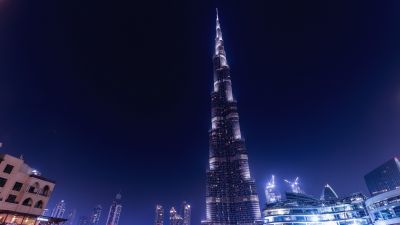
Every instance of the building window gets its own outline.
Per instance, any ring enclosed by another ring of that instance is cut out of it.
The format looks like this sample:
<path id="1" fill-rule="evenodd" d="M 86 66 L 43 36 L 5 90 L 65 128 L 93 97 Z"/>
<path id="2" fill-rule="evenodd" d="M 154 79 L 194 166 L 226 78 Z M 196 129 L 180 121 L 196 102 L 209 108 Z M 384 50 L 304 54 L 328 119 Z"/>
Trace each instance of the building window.
<path id="1" fill-rule="evenodd" d="M 31 186 L 29 187 L 28 192 L 30 193 L 37 194 L 39 190 L 40 189 L 39 184 L 40 183 L 36 182 Z"/>
<path id="2" fill-rule="evenodd" d="M 44 196 L 48 196 L 50 193 L 50 188 L 47 184 L 43 189 L 41 194 Z"/>
<path id="3" fill-rule="evenodd" d="M 26 206 L 30 206 L 28 207 L 32 206 L 33 201 L 32 200 L 31 198 L 28 198 L 24 200 L 22 204 L 22 205 Z"/>
<path id="4" fill-rule="evenodd" d="M 9 164 L 8 163 L 3 171 L 4 172 L 10 174 L 12 171 L 14 167 L 15 166 L 13 166 Z"/>
<path id="5" fill-rule="evenodd" d="M 16 191 L 20 191 L 23 185 L 22 183 L 18 182 L 17 181 L 14 185 L 12 190 Z"/>
<path id="6" fill-rule="evenodd" d="M 15 202 L 17 197 L 16 195 L 9 195 L 5 201 L 11 203 L 17 203 Z"/>
<path id="7" fill-rule="evenodd" d="M 0 177 L 0 187 L 4 187 L 7 181 L 7 179 Z"/>
<path id="8" fill-rule="evenodd" d="M 41 210 L 43 207 L 43 200 L 42 202 L 41 200 L 37 202 L 34 207 L 36 208 L 40 208 Z"/>

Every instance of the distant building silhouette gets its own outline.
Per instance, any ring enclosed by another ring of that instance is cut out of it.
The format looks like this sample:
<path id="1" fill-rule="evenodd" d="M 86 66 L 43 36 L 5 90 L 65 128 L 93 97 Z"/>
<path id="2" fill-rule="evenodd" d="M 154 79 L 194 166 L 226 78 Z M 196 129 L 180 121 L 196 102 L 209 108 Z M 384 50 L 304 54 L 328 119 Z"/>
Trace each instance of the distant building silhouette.
<path id="1" fill-rule="evenodd" d="M 153 224 L 158 225 L 163 225 L 164 221 L 164 211 L 163 206 L 158 204 L 157 206 L 156 204 L 155 213 L 155 223 Z"/>
<path id="2" fill-rule="evenodd" d="M 62 200 L 58 203 L 57 203 L 53 209 L 51 216 L 57 218 L 64 218 L 64 214 L 66 210 L 66 204 L 64 200 Z"/>
<path id="3" fill-rule="evenodd" d="M 183 223 L 183 219 L 181 215 L 179 215 L 174 207 L 173 206 L 170 210 L 170 225 L 182 225 Z"/>
<path id="4" fill-rule="evenodd" d="M 121 199 L 122 198 L 121 194 L 117 194 L 110 207 L 109 213 L 107 219 L 106 225 L 118 225 L 119 219 L 120 219 L 120 215 L 122 210 Z"/>
<path id="5" fill-rule="evenodd" d="M 183 212 L 183 225 L 190 225 L 191 221 L 191 208 L 190 204 L 186 203 L 188 202 L 183 202 L 182 206 Z"/>
<path id="6" fill-rule="evenodd" d="M 90 217 L 90 224 L 95 225 L 97 225 L 99 223 L 102 212 L 102 206 L 100 205 L 96 205 L 98 206 L 95 206 Z"/>
<path id="7" fill-rule="evenodd" d="M 323 189 L 321 196 L 321 200 L 327 201 L 331 201 L 339 199 L 338 198 L 338 196 L 331 186 L 328 184 L 326 184 Z"/>

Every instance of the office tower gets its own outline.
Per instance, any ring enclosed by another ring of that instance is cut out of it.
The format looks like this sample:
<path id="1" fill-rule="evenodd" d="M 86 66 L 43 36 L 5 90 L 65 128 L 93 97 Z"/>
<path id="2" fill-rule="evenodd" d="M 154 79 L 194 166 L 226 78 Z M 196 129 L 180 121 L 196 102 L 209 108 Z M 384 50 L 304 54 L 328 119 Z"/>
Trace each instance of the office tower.
<path id="1" fill-rule="evenodd" d="M 209 132 L 209 167 L 207 171 L 206 204 L 206 219 L 202 224 L 252 224 L 261 222 L 261 216 L 259 204 L 259 200 L 254 179 L 251 176 L 248 161 L 248 155 L 245 145 L 245 141 L 241 133 L 239 121 L 239 116 L 237 108 L 237 103 L 233 96 L 230 71 L 225 52 L 220 23 L 217 11 L 216 24 L 215 50 L 213 56 L 214 81 L 213 90 L 211 94 L 211 128 Z"/>
<path id="2" fill-rule="evenodd" d="M 179 215 L 174 207 L 173 206 L 170 210 L 170 225 L 182 225 L 183 223 L 183 218 Z"/>
<path id="3" fill-rule="evenodd" d="M 56 205 L 53 209 L 51 216 L 57 218 L 63 218 L 64 216 L 65 211 L 66 209 L 66 205 L 64 200 L 61 200 L 60 202 L 56 204 Z"/>
<path id="4" fill-rule="evenodd" d="M 121 200 L 122 197 L 121 194 L 117 194 L 110 208 L 107 220 L 106 225 L 118 225 L 119 220 L 122 209 Z"/>
<path id="5" fill-rule="evenodd" d="M 98 206 L 95 206 L 90 217 L 90 224 L 95 225 L 97 225 L 99 222 L 101 216 L 102 210 L 102 206 L 100 205 L 96 205 Z"/>
<path id="6" fill-rule="evenodd" d="M 271 180 L 268 181 L 266 185 L 265 190 L 266 200 L 267 204 L 269 204 L 277 202 L 281 200 L 281 196 L 278 190 L 276 190 L 275 176 L 273 175 L 272 174 Z"/>
<path id="7" fill-rule="evenodd" d="M 371 195 L 375 195 L 381 193 L 400 188 L 400 164 L 398 158 L 394 157 L 385 163 L 381 165 L 364 176 L 364 178 Z"/>
<path id="8" fill-rule="evenodd" d="M 164 221 L 164 210 L 162 206 L 160 205 L 156 205 L 155 212 L 155 223 L 153 224 L 158 225 L 163 225 Z"/>
<path id="9" fill-rule="evenodd" d="M 191 219 L 191 207 L 187 202 L 183 202 L 182 206 L 183 212 L 183 225 L 190 225 Z"/>
<path id="10" fill-rule="evenodd" d="M 399 161 L 397 157 L 395 157 L 373 170 L 364 177 L 365 181 L 372 196 L 371 198 L 367 199 L 366 206 L 372 221 L 377 225 L 385 225 L 400 224 L 400 172 Z"/>
<path id="11" fill-rule="evenodd" d="M 338 196 L 331 186 L 328 184 L 326 184 L 323 189 L 321 197 L 321 200 L 328 201 L 330 201 L 338 199 Z"/>

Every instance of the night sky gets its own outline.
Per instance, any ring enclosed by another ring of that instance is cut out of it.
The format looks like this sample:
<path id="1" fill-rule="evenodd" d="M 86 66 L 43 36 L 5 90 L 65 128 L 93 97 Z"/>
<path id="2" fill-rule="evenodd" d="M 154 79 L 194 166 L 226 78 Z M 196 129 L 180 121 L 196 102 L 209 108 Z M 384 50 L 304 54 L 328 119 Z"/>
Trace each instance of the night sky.
<path id="1" fill-rule="evenodd" d="M 63 198 L 67 203 L 67 210 L 78 208 L 78 216 L 87 215 L 97 203 L 105 207 L 100 225 L 104 225 L 109 206 L 117 192 L 122 191 L 123 207 L 120 225 L 153 225 L 155 204 L 160 203 L 168 210 L 172 206 L 179 206 L 183 200 L 191 202 L 193 210 L 192 225 L 198 224 L 205 215 L 205 172 L 208 161 L 208 130 L 210 126 L 210 94 L 212 86 L 212 56 L 215 33 L 215 6 L 219 9 L 228 60 L 231 67 L 234 94 L 238 102 L 242 131 L 246 139 L 251 171 L 256 180 L 261 201 L 265 202 L 263 187 L 269 176 L 275 174 L 282 189 L 286 186 L 280 179 L 299 176 L 304 190 L 309 194 L 320 196 L 324 184 L 329 183 L 341 196 L 358 191 L 367 192 L 363 177 L 367 172 L 400 152 L 400 1 L 394 1 L 226 1 L 124 1 L 0 0 L 0 140 L 4 145 L 1 151 L 17 156 L 23 154 L 27 163 L 58 183 L 48 208 Z"/>

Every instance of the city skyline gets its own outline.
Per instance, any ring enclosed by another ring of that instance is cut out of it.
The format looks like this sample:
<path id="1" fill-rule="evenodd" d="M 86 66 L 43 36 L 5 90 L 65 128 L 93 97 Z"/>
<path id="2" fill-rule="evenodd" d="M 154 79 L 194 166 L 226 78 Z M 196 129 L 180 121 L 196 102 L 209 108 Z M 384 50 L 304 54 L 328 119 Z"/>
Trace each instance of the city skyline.
<path id="1" fill-rule="evenodd" d="M 255 179 L 261 210 L 265 202 L 264 188 L 273 173 L 278 179 L 300 177 L 302 191 L 319 198 L 322 188 L 329 183 L 340 197 L 358 191 L 369 194 L 362 176 L 375 167 L 398 155 L 400 128 L 400 87 L 398 62 L 400 33 L 398 3 L 364 4 L 338 2 L 334 3 L 308 2 L 269 3 L 265 2 L 243 3 L 223 2 L 175 3 L 166 11 L 167 3 L 156 5 L 126 3 L 108 5 L 105 1 L 82 3 L 79 7 L 67 2 L 26 3 L 7 1 L 0 2 L 0 74 L 0 100 L 3 104 L 0 110 L 0 150 L 15 156 L 24 155 L 38 171 L 46 171 L 46 176 L 58 182 L 48 207 L 50 213 L 56 203 L 64 199 L 67 204 L 66 216 L 71 209 L 77 209 L 77 218 L 90 215 L 94 205 L 103 205 L 102 218 L 106 215 L 114 195 L 120 191 L 124 197 L 120 225 L 125 225 L 134 219 L 140 224 L 154 223 L 154 208 L 156 204 L 178 206 L 183 198 L 191 203 L 191 220 L 194 225 L 206 217 L 204 197 L 206 193 L 206 178 L 204 171 L 208 164 L 208 130 L 212 128 L 209 123 L 209 94 L 213 85 L 211 63 L 214 52 L 215 7 L 219 8 L 224 31 L 226 54 L 232 69 L 234 92 L 241 118 L 242 135 L 246 139 L 251 175 Z M 287 189 L 281 179 L 279 189 Z M 170 208 L 164 208 L 166 216 Z"/>

